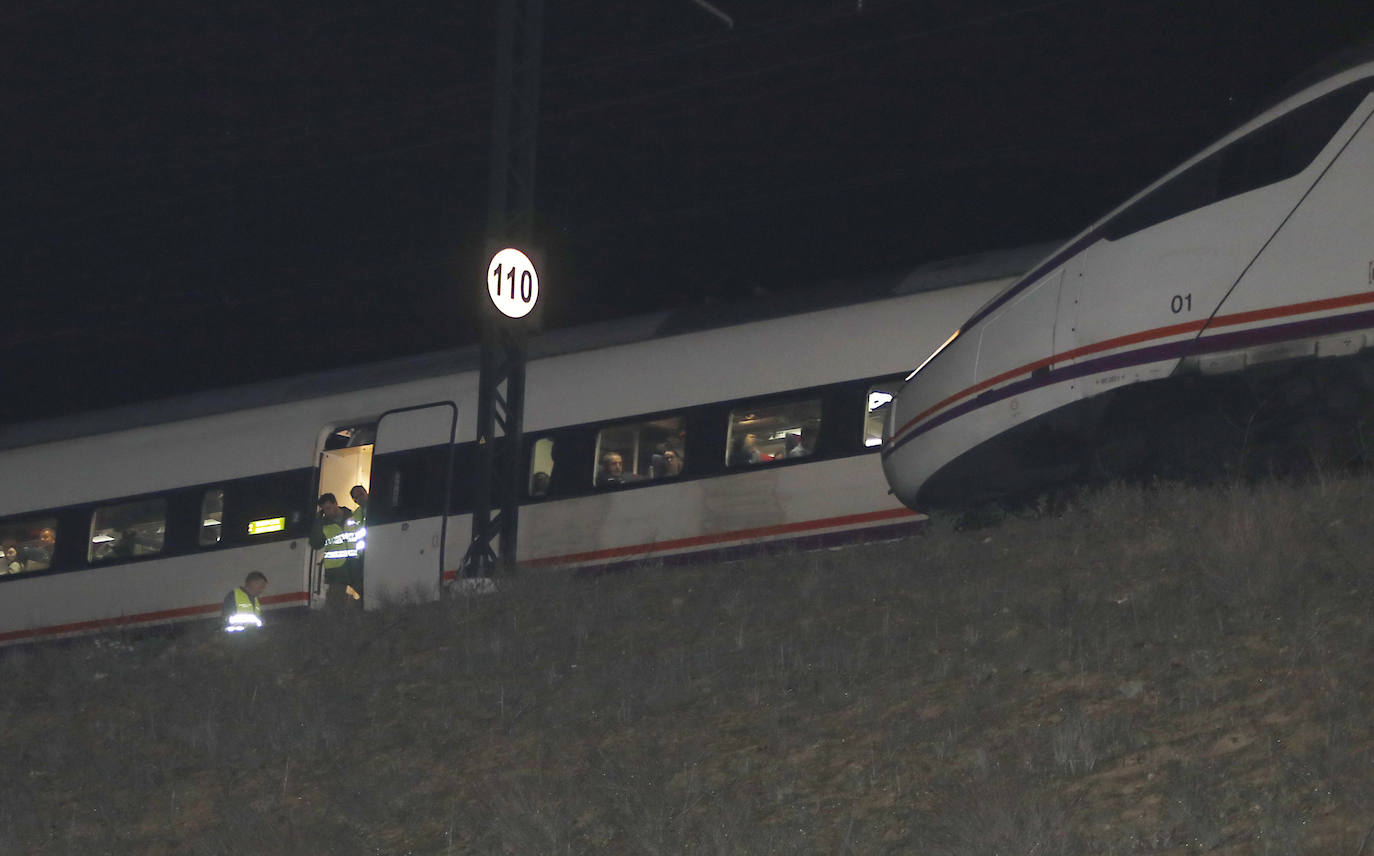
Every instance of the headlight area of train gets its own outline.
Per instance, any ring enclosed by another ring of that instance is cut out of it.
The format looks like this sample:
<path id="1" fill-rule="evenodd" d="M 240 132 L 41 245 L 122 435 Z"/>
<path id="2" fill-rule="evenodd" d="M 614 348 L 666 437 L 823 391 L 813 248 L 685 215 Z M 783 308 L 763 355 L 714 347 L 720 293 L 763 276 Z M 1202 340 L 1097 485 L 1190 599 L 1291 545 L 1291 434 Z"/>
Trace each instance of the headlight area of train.
<path id="1" fill-rule="evenodd" d="M 256 569 L 271 581 L 262 602 L 267 613 L 322 607 L 324 550 L 313 551 L 308 540 L 318 495 L 330 492 L 344 504 L 356 484 L 366 489 L 363 605 L 370 609 L 398 599 L 431 599 L 454 583 L 470 536 L 478 350 L 469 348 L 0 429 L 0 546 L 13 553 L 0 576 L 0 644 L 198 620 L 217 621 L 223 596 Z M 801 296 L 761 307 L 719 308 L 708 313 L 665 313 L 592 328 L 553 332 L 532 339 L 528 364 L 518 560 L 525 573 L 556 569 L 587 572 L 641 563 L 669 564 L 901 536 L 925 519 L 890 496 L 877 459 L 884 424 L 913 354 L 934 350 L 956 323 L 1000 291 L 1044 251 L 1033 248 L 943 263 L 900 275 L 803 312 Z"/>
<path id="2" fill-rule="evenodd" d="M 1356 434 L 1374 400 L 1374 246 L 1374 205 L 1374 57 L 1367 57 L 1295 93 L 1192 158 L 1037 264 L 957 327 L 959 332 L 910 375 L 897 397 L 884 435 L 883 468 L 895 494 L 909 506 L 922 509 L 998 499 L 1061 482 L 1135 475 L 1189 476 L 1274 471 L 1365 457 Z"/>

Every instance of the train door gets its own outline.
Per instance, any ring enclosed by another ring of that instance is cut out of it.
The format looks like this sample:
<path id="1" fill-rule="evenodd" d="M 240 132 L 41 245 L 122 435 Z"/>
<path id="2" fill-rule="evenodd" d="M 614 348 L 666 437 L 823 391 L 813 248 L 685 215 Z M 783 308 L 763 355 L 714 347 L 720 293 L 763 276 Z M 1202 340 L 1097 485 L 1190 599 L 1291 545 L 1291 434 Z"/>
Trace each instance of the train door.
<path id="1" fill-rule="evenodd" d="M 336 428 L 326 439 L 318 461 L 318 480 L 316 497 L 331 493 L 340 505 L 356 511 L 358 503 L 352 497 L 353 488 L 359 485 L 370 491 L 371 474 L 376 426 L 368 424 Z M 312 551 L 310 563 L 310 590 L 313 604 L 316 608 L 323 606 L 323 551 Z M 350 596 L 359 596 L 355 590 Z"/>
<path id="2" fill-rule="evenodd" d="M 1053 350 L 1056 365 L 1062 366 L 1073 362 L 1073 357 L 1067 357 L 1085 342 L 1080 330 L 1080 308 L 1084 279 L 1084 256 L 1080 254 L 1067 261 L 1061 275 L 1056 316 Z"/>
<path id="3" fill-rule="evenodd" d="M 452 473 L 453 442 L 456 428 L 457 406 L 449 400 L 388 411 L 379 420 L 374 450 L 372 492 L 368 513 L 364 570 L 366 590 L 365 606 L 371 608 L 403 598 L 423 600 L 437 598 L 442 579 Z"/>
<path id="4" fill-rule="evenodd" d="M 1062 268 L 1050 273 L 1017 295 L 983 323 L 974 380 L 981 382 L 997 378 L 1010 371 L 1024 371 L 1026 366 L 1033 366 L 1036 372 L 1048 369 L 1053 360 L 1060 301 L 1060 288 L 1064 272 Z M 1013 398 L 1011 418 L 1020 418 Z"/>

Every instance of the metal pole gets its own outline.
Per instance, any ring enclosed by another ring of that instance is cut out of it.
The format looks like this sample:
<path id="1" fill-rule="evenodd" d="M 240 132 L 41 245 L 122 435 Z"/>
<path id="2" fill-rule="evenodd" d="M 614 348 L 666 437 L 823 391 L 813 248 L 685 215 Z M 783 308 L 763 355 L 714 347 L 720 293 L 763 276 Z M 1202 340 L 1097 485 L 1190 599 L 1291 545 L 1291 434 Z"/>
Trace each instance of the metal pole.
<path id="1" fill-rule="evenodd" d="M 471 542 L 462 566 L 463 578 L 489 577 L 497 571 L 498 559 L 507 573 L 515 570 L 522 456 L 527 324 L 504 318 L 484 302 L 487 309 L 483 332 L 476 431 L 477 449 Z M 489 236 L 494 244 L 504 246 L 528 242 L 533 232 L 533 206 L 542 32 L 542 0 L 503 0 L 499 11 L 490 180 Z"/>

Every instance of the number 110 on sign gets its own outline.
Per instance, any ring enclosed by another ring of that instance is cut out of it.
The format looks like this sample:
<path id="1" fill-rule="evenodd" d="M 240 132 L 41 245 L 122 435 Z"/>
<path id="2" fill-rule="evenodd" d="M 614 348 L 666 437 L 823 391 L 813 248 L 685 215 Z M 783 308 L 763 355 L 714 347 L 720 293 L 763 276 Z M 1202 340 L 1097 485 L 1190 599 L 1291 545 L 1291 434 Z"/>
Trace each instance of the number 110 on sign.
<path id="1" fill-rule="evenodd" d="M 495 253 L 489 265 L 487 278 L 489 295 L 495 307 L 503 314 L 511 318 L 522 318 L 531 312 L 538 300 L 539 286 L 537 273 L 531 260 L 519 249 L 507 248 Z"/>

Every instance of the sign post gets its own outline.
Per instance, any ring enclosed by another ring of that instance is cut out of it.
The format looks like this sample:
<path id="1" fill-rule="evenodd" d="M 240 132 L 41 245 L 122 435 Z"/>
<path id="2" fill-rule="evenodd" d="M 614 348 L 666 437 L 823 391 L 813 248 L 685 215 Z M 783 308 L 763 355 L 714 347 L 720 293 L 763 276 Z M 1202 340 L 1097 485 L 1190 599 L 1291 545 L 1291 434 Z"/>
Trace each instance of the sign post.
<path id="1" fill-rule="evenodd" d="M 498 555 L 491 542 L 499 536 L 499 560 L 507 572 L 515 568 L 519 502 L 527 330 L 539 295 L 538 275 L 527 254 L 503 242 L 530 239 L 533 233 L 535 160 L 541 59 L 543 0 L 501 0 L 498 16 L 488 235 L 505 247 L 494 254 L 487 268 L 487 289 L 491 304 L 484 313 L 476 431 L 477 449 L 471 540 L 460 571 L 460 585 L 481 590 L 490 586 Z"/>

